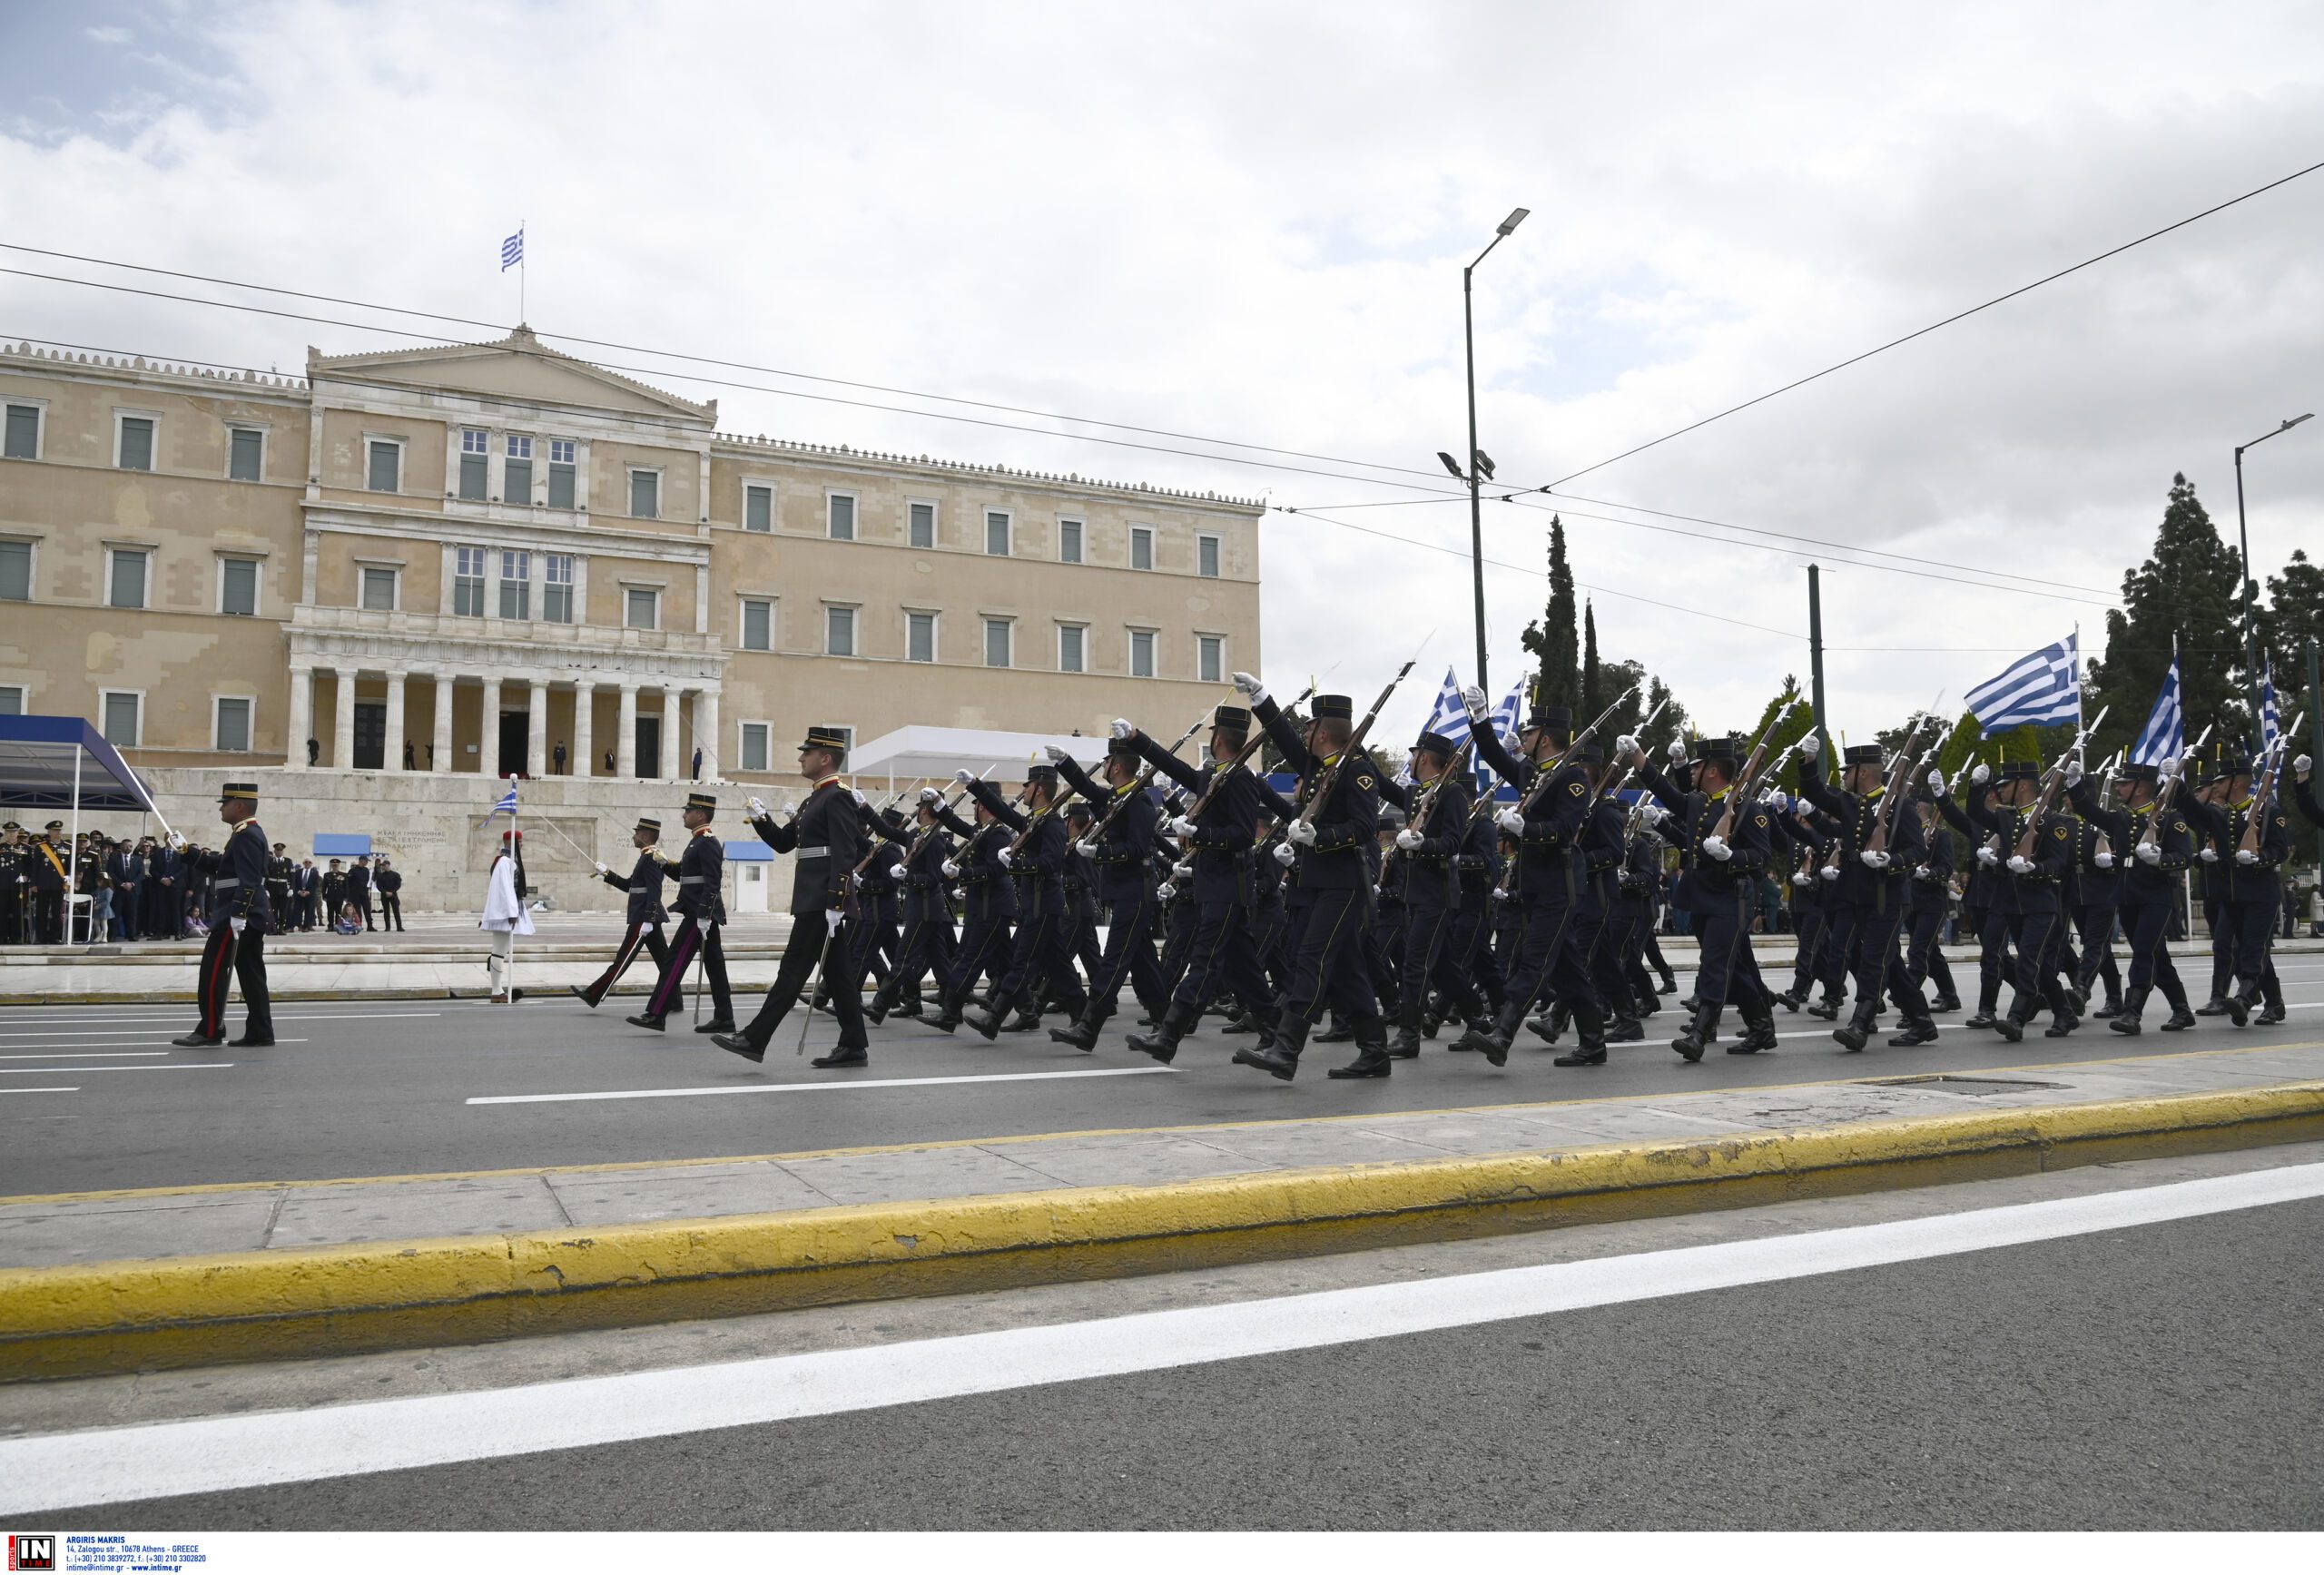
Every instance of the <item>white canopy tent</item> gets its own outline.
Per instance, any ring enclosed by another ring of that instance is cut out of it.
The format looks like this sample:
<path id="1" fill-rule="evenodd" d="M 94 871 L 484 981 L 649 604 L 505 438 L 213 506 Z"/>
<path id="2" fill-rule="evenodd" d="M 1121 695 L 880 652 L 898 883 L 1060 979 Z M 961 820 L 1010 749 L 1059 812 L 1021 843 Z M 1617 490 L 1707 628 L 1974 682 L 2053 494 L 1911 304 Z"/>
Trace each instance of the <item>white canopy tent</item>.
<path id="1" fill-rule="evenodd" d="M 921 779 L 949 780 L 957 769 L 986 773 L 998 783 L 1022 783 L 1028 764 L 1046 761 L 1045 747 L 1054 745 L 1065 750 L 1084 767 L 1093 767 L 1105 754 L 1108 740 L 1101 736 L 1021 733 L 998 730 L 913 725 L 898 729 L 855 748 L 849 762 L 849 775 L 866 787 L 874 779 L 885 781 L 890 791 Z"/>

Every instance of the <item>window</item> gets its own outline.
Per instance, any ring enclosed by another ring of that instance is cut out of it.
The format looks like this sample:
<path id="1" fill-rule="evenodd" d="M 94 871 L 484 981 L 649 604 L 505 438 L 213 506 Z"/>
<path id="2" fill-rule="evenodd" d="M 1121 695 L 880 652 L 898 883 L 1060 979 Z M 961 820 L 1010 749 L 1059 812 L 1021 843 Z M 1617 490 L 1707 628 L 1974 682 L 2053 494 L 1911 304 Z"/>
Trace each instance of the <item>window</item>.
<path id="1" fill-rule="evenodd" d="M 482 502 L 488 497 L 489 436 L 486 430 L 463 428 L 458 495 L 462 500 Z"/>
<path id="2" fill-rule="evenodd" d="M 10 458 L 39 458 L 43 408 L 37 405 L 11 403 L 6 406 L 5 418 L 5 457 Z"/>
<path id="3" fill-rule="evenodd" d="M 258 428 L 230 428 L 229 479 L 239 481 L 256 482 L 262 478 L 264 443 L 264 433 Z"/>
<path id="4" fill-rule="evenodd" d="M 244 697 L 220 697 L 216 700 L 213 731 L 213 747 L 219 751 L 243 752 L 251 748 L 251 714 L 252 701 Z"/>
<path id="5" fill-rule="evenodd" d="M 1216 684 L 1224 681 L 1223 636 L 1197 635 L 1198 665 L 1196 674 L 1200 682 Z"/>
<path id="6" fill-rule="evenodd" d="M 936 633 L 937 615 L 926 612 L 909 612 L 907 615 L 907 661 L 931 664 L 936 659 Z"/>
<path id="7" fill-rule="evenodd" d="M 1086 625 L 1062 625 L 1059 628 L 1059 671 L 1065 673 L 1081 673 L 1086 671 Z"/>
<path id="8" fill-rule="evenodd" d="M 625 586 L 625 626 L 635 629 L 655 630 L 658 624 L 658 589 Z"/>
<path id="9" fill-rule="evenodd" d="M 629 510 L 631 517 L 650 519 L 658 517 L 659 472 L 635 469 L 629 471 L 630 507 Z"/>
<path id="10" fill-rule="evenodd" d="M 1083 546 L 1084 522 L 1078 519 L 1061 518 L 1059 523 L 1059 557 L 1061 562 L 1077 564 L 1084 562 Z"/>
<path id="11" fill-rule="evenodd" d="M 571 554 L 549 554 L 544 556 L 544 583 L 543 618 L 549 622 L 569 625 L 575 621 L 576 559 Z"/>
<path id="12" fill-rule="evenodd" d="M 390 566 L 362 566 L 360 569 L 360 605 L 365 611 L 393 612 L 397 607 L 398 571 Z"/>
<path id="13" fill-rule="evenodd" d="M 1011 666 L 1012 625 L 1009 619 L 989 618 L 984 621 L 985 645 L 985 663 L 988 667 L 1005 668 Z"/>
<path id="14" fill-rule="evenodd" d="M 401 444 L 394 440 L 373 439 L 369 442 L 369 458 L 367 485 L 369 490 L 393 493 L 399 490 Z"/>
<path id="15" fill-rule="evenodd" d="M 153 469 L 155 420 L 150 417 L 118 417 L 117 467 L 124 469 L 148 471 Z"/>
<path id="16" fill-rule="evenodd" d="M 765 773 L 771 769 L 770 757 L 771 725 L 763 722 L 745 722 L 741 724 L 740 743 L 740 770 Z"/>
<path id="17" fill-rule="evenodd" d="M 1132 630 L 1129 634 L 1129 656 L 1130 674 L 1135 677 L 1152 678 L 1155 674 L 1156 653 L 1156 633 L 1149 630 Z"/>
<path id="18" fill-rule="evenodd" d="M 550 507 L 570 510 L 576 507 L 576 441 L 552 438 L 549 443 L 548 502 Z"/>
<path id="19" fill-rule="evenodd" d="M 910 547 L 931 551 L 935 547 L 936 506 L 931 502 L 911 502 L 908 506 Z"/>
<path id="20" fill-rule="evenodd" d="M 986 553 L 990 556 L 1009 556 L 1010 552 L 1010 516 L 1008 512 L 994 510 L 986 514 Z"/>
<path id="21" fill-rule="evenodd" d="M 220 613 L 231 615 L 254 616 L 257 613 L 259 565 L 255 559 L 222 557 L 220 561 Z"/>
<path id="22" fill-rule="evenodd" d="M 456 549 L 456 572 L 454 583 L 454 615 L 461 616 L 480 617 L 484 615 L 485 572 L 485 548 L 460 546 Z"/>
<path id="23" fill-rule="evenodd" d="M 852 494 L 832 493 L 828 496 L 828 533 L 831 539 L 847 541 L 855 540 L 856 498 Z"/>
<path id="24" fill-rule="evenodd" d="M 511 503 L 529 504 L 532 500 L 533 437 L 510 434 L 505 439 L 506 448 L 502 497 Z"/>
<path id="25" fill-rule="evenodd" d="M 501 553 L 498 615 L 503 620 L 529 620 L 529 552 L 505 550 Z"/>
<path id="26" fill-rule="evenodd" d="M 101 696 L 101 731 L 107 742 L 118 747 L 135 747 L 139 743 L 142 695 L 133 692 L 102 692 Z"/>
<path id="27" fill-rule="evenodd" d="M 22 685 L 0 686 L 0 715 L 23 715 L 25 711 L 25 688 Z"/>
<path id="28" fill-rule="evenodd" d="M 773 604 L 771 600 L 746 599 L 742 603 L 741 645 L 745 650 L 771 651 Z"/>
<path id="29" fill-rule="evenodd" d="M 117 548 L 109 550 L 108 604 L 113 607 L 142 609 L 147 605 L 148 552 Z"/>
<path id="30" fill-rule="evenodd" d="M 1205 577 L 1218 577 L 1220 571 L 1220 537 L 1210 535 L 1203 535 L 1197 536 L 1197 574 Z"/>
<path id="31" fill-rule="evenodd" d="M 31 596 L 33 544 L 26 541 L 0 541 L 0 600 L 28 601 Z"/>
<path id="32" fill-rule="evenodd" d="M 1154 532 L 1151 527 L 1133 526 L 1129 532 L 1130 558 L 1129 566 L 1136 570 L 1151 570 L 1153 566 Z"/>
<path id="33" fill-rule="evenodd" d="M 831 606 L 826 608 L 826 654 L 837 656 L 852 656 L 855 655 L 855 609 L 851 607 Z"/>
<path id="34" fill-rule="evenodd" d="M 747 532 L 772 533 L 774 492 L 772 487 L 762 485 L 746 485 L 744 488 L 743 527 Z"/>

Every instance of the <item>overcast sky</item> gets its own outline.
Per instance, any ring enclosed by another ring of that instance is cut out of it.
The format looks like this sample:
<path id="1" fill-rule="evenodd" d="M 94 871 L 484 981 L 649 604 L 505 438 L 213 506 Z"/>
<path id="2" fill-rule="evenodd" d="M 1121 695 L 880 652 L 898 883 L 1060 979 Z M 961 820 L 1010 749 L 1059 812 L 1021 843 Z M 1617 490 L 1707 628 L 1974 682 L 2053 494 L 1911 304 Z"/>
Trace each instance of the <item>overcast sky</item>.
<path id="1" fill-rule="evenodd" d="M 526 221 L 535 328 L 1331 457 L 1251 465 L 929 418 L 701 381 L 660 357 L 574 349 L 720 405 L 724 428 L 1256 495 L 1466 555 L 1465 501 L 1353 508 L 1416 496 L 1348 461 L 1432 470 L 1463 435 L 1460 272 L 1513 205 L 1533 215 L 1477 272 L 1481 441 L 1505 480 L 1537 486 L 2324 158 L 2324 14 L 2313 5 L 1574 6 L 1384 5 L 557 6 L 403 1 L 392 5 L 0 5 L 0 240 L 512 323 L 517 284 L 497 268 L 500 238 Z M 2080 625 L 2093 655 L 2123 568 L 2145 554 L 2173 470 L 2184 469 L 2233 540 L 2232 447 L 2324 402 L 2324 171 L 1914 344 L 1570 484 L 1569 542 L 1608 656 L 1643 659 L 1712 727 L 1746 724 L 1784 672 L 1806 674 L 1804 556 L 1699 525 L 1710 542 L 1608 522 L 1626 504 L 2011 574 L 2026 595 L 1877 571 L 1823 548 L 1833 726 L 1864 733 Z M 1415 724 L 1446 662 L 1473 665 L 1466 557 L 1277 513 L 1263 526 L 1266 669 L 1285 687 L 1339 664 L 1329 685 L 1367 697 L 1403 650 L 1437 630 L 1394 733 Z M 264 366 L 407 342 L 385 329 L 489 337 L 370 311 L 316 307 L 378 329 L 309 325 L 0 276 L 0 335 Z M 2324 545 L 2324 420 L 2246 458 L 2255 565 Z M 1515 675 L 1522 625 L 1542 607 L 1546 513 L 1493 503 L 1484 521 L 1494 688 Z M 921 405 L 751 371 L 763 388 Z M 13 254 L 0 265 L 131 280 Z"/>

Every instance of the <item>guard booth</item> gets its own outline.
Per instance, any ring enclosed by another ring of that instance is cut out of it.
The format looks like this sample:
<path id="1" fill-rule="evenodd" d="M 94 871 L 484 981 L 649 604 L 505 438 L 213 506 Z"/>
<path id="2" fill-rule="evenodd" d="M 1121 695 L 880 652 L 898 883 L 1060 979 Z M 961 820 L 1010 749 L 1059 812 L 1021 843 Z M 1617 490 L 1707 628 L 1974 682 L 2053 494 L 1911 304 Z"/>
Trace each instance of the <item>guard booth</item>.
<path id="1" fill-rule="evenodd" d="M 730 911 L 735 914 L 770 912 L 773 851 L 761 840 L 736 839 L 724 843 L 725 863 L 733 877 L 733 889 L 729 901 Z"/>
<path id="2" fill-rule="evenodd" d="M 93 725 L 80 717 L 40 715 L 0 715 L 0 807 L 11 811 L 47 811 L 68 819 L 65 883 L 58 944 L 69 945 L 75 914 L 89 900 L 76 892 L 79 873 L 76 849 L 83 810 L 140 813 L 143 835 L 148 815 L 169 832 L 143 782 Z"/>

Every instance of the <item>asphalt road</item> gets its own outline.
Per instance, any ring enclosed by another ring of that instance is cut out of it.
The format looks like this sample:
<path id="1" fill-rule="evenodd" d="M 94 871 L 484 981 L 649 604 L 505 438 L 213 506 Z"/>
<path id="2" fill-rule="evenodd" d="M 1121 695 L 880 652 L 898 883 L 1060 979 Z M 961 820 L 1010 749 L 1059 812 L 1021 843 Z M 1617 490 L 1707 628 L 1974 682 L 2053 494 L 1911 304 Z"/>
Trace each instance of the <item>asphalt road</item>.
<path id="1" fill-rule="evenodd" d="M 2291 1015 L 2283 1026 L 2237 1030 L 2217 1018 L 2179 1035 L 2153 1031 L 2130 1039 L 2092 1022 L 2067 1038 L 2009 1043 L 1948 1020 L 1935 1046 L 1844 1054 L 1819 1020 L 1778 1013 L 1779 1050 L 1750 1058 L 1714 1053 L 1689 1066 L 1667 1048 L 1681 1025 L 1675 1008 L 1650 1020 L 1649 1040 L 1617 1048 L 1608 1068 L 1554 1069 L 1550 1048 L 1525 1033 L 1506 1070 L 1434 1044 L 1384 1082 L 1334 1083 L 1322 1075 L 1348 1048 L 1310 1045 L 1299 1079 L 1288 1086 L 1228 1062 L 1240 1039 L 1206 1029 L 1186 1042 L 1169 1072 L 1120 1043 L 1130 1021 L 1118 1018 L 1098 1051 L 1084 1055 L 1039 1035 L 1005 1035 L 995 1044 L 895 1019 L 875 1032 L 870 1069 L 816 1072 L 797 1056 L 794 1015 L 763 1068 L 720 1051 L 677 1021 L 662 1036 L 626 1026 L 618 1005 L 592 1013 L 569 998 L 534 999 L 510 1009 L 474 1003 L 301 1002 L 280 1007 L 272 1049 L 178 1051 L 167 1041 L 192 1026 L 189 1008 L 133 1005 L 0 1010 L 0 1195 L 733 1156 L 872 1145 L 1693 1091 L 2317 1040 L 2324 1032 L 2324 955 L 2281 960 Z M 833 1025 L 819 1017 L 808 1033 L 810 1057 L 834 1042 Z M 619 1097 L 675 1088 L 724 1090 L 699 1097 Z M 749 1093 L 773 1084 L 843 1088 Z"/>
<path id="2" fill-rule="evenodd" d="M 2117 1201 L 2153 1179 L 2132 1167 L 1788 1207 L 1797 1277 L 1489 1322 L 1466 1321 L 1388 1337 L 1058 1382 L 706 1432 L 41 1514 L 58 1527 L 247 1529 L 1622 1529 L 2324 1528 L 2324 1384 L 2313 1361 L 2324 1332 L 2324 1198 L 2291 1201 L 1823 1274 L 1806 1265 L 1828 1240 L 1886 1228 L 1965 1226 L 1996 1196 Z M 1574 1266 L 1617 1278 L 1678 1245 L 1768 1229 L 1746 1212 L 1626 1227 L 1632 1252 Z M 2202 1162 L 2233 1184 L 2294 1172 L 2255 1154 Z M 1504 1242 L 1434 1249 L 1447 1272 L 1521 1248 Z M 1036 1335 L 1071 1341 L 1103 1325 L 1072 1323 Z M 1523 1238 L 1536 1251 L 1577 1233 Z"/>

